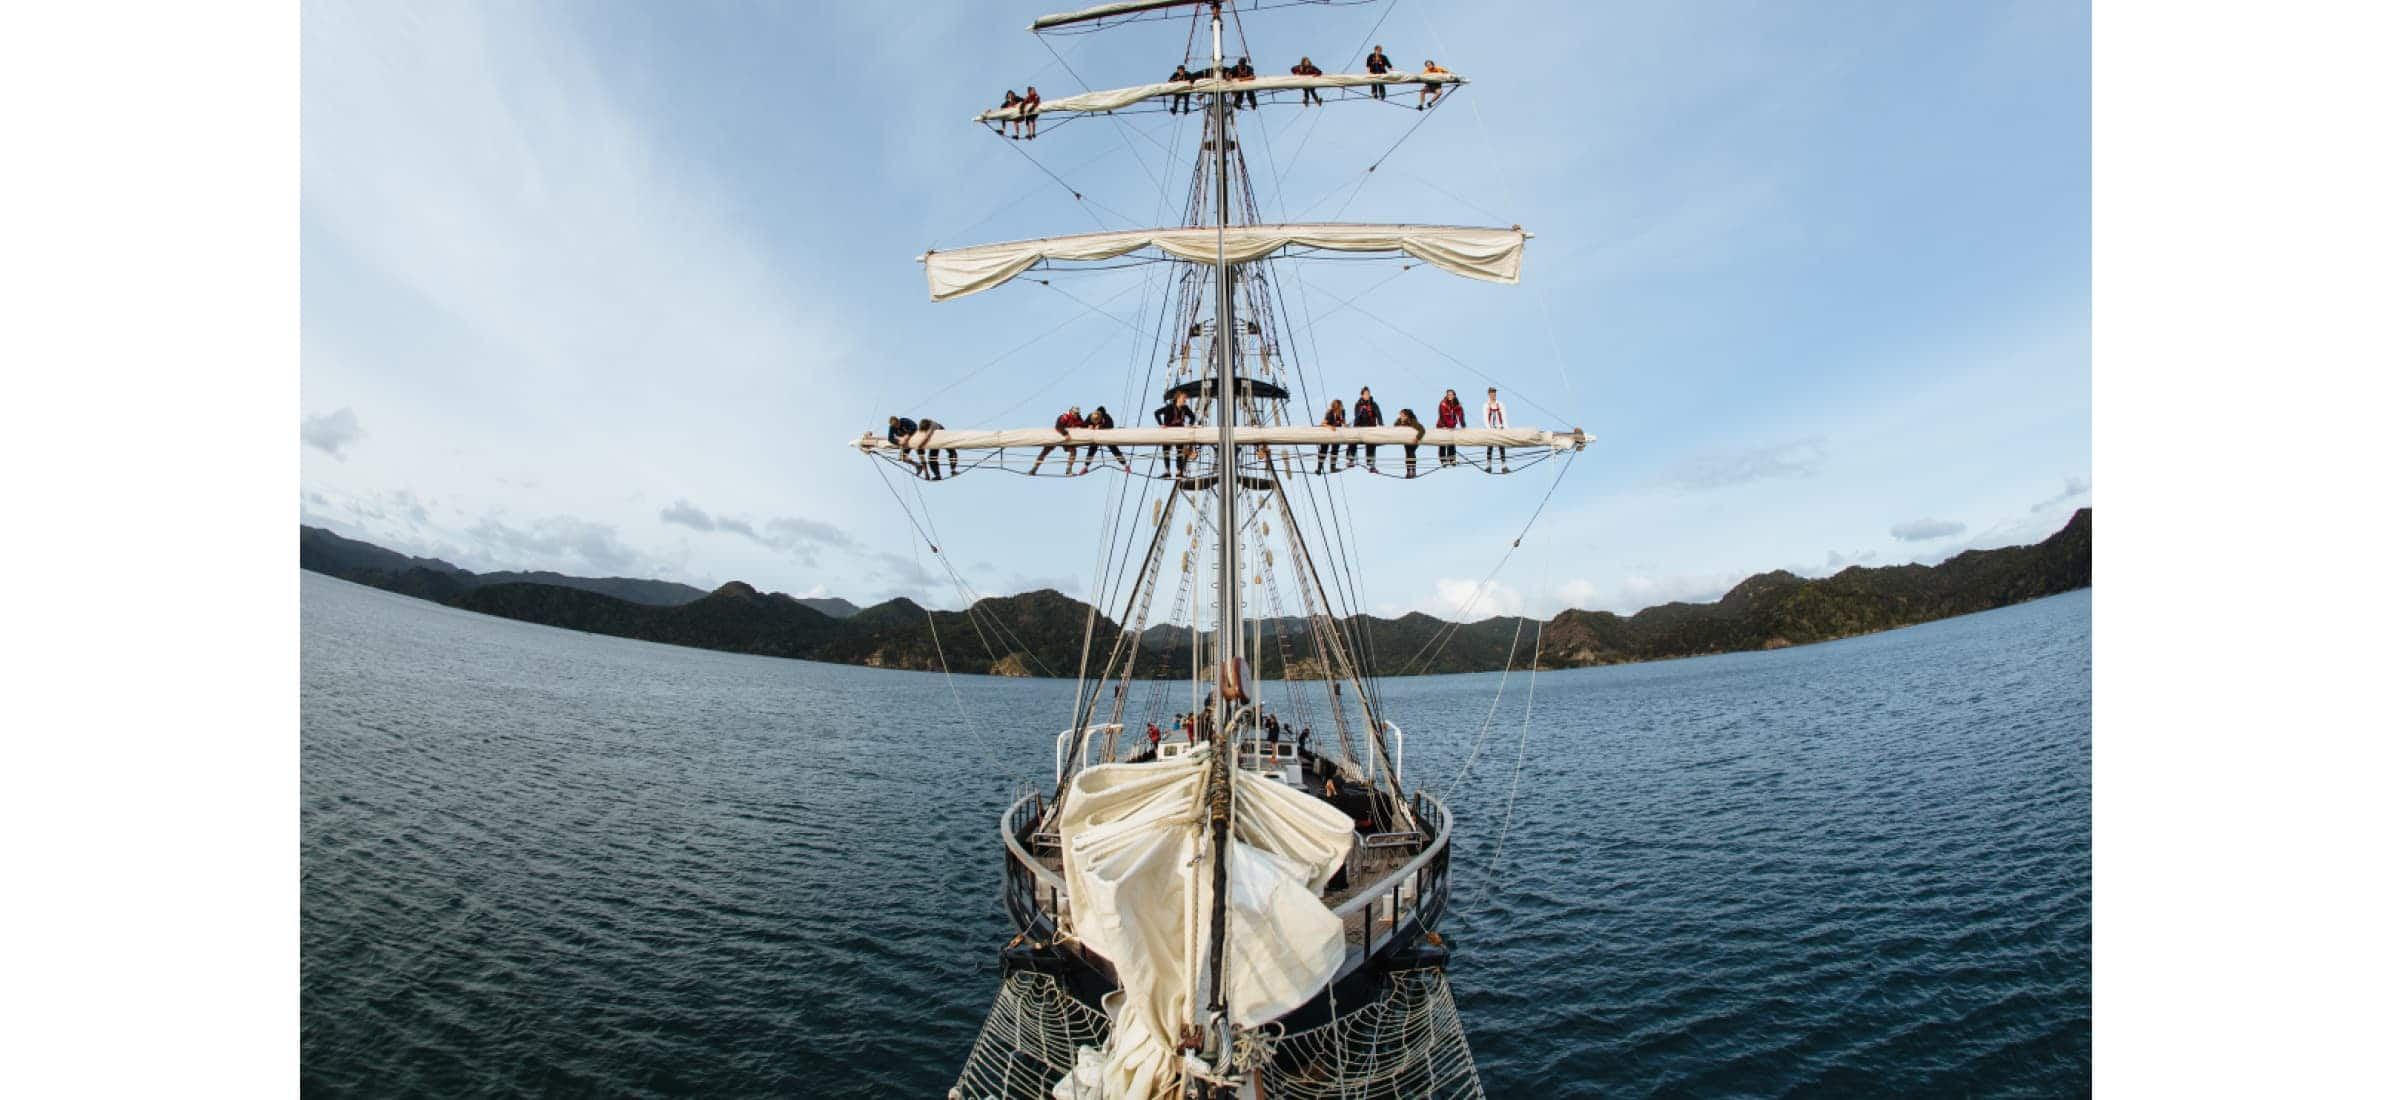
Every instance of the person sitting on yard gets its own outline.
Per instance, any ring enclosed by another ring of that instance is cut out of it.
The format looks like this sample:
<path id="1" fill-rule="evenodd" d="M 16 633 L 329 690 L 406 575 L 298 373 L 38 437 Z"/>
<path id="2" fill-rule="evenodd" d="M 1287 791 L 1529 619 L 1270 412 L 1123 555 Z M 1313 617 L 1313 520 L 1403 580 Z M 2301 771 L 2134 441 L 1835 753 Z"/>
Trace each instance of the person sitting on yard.
<path id="1" fill-rule="evenodd" d="M 1444 88 L 1442 84 L 1423 83 L 1420 92 L 1420 101 L 1415 110 L 1421 110 L 1441 97 Z M 1440 67 L 1432 60 L 1426 60 L 1421 75 L 1450 75 L 1447 70 Z"/>

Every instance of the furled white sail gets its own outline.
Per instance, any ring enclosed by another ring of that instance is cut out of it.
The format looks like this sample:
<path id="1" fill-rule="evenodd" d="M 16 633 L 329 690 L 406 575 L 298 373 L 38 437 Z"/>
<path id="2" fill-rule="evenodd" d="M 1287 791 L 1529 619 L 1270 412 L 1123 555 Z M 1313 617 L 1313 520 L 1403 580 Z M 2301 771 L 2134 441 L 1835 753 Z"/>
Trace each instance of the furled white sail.
<path id="1" fill-rule="evenodd" d="M 1174 259 L 1210 264 L 1224 249 L 1231 264 L 1252 262 L 1287 247 L 1307 247 L 1340 252 L 1394 252 L 1409 255 L 1455 274 L 1503 284 L 1517 283 L 1522 252 L 1530 235 L 1519 228 L 1354 224 L 1282 224 L 1123 230 L 981 245 L 928 253 L 923 257 L 933 301 L 943 301 L 1000 286 L 1041 261 L 1102 261 L 1150 248 Z"/>
<path id="2" fill-rule="evenodd" d="M 1147 100 L 1168 95 L 1252 91 L 1342 88 L 1397 84 L 1456 85 L 1468 83 L 1464 77 L 1450 72 L 1416 73 L 1399 71 L 1382 74 L 1360 73 L 1331 73 L 1314 76 L 1270 75 L 1243 80 L 1211 78 L 1185 82 L 1165 82 L 1108 90 L 1087 92 L 1042 101 L 1037 113 L 1041 116 L 1063 113 L 1099 113 L 1119 110 Z M 1020 107 L 997 107 L 980 112 L 973 120 L 984 123 L 1006 121 L 1023 117 Z"/>
<path id="3" fill-rule="evenodd" d="M 1096 765 L 1075 775 L 1059 823 L 1073 934 L 1115 968 L 1121 987 L 1104 1001 L 1112 1026 L 1104 1052 L 1082 1051 L 1080 1068 L 1056 1085 L 1057 1094 L 1136 1100 L 1162 1096 L 1178 1077 L 1178 1028 L 1198 1016 L 1192 972 L 1202 959 L 1213 888 L 1198 856 L 1207 839 L 1202 804 L 1212 749 L 1206 745 L 1182 757 L 1146 763 Z M 1353 822 L 1333 806 L 1262 774 L 1233 770 L 1235 797 L 1229 872 L 1226 992 L 1235 1024 L 1256 1027 L 1305 1004 L 1334 976 L 1346 953 L 1343 923 L 1320 899 L 1320 892 L 1347 859 Z"/>
<path id="4" fill-rule="evenodd" d="M 1240 425 L 1233 428 L 1233 442 L 1240 446 L 1267 445 L 1402 444 L 1581 449 L 1594 438 L 1579 430 L 1560 432 L 1531 427 L 1513 428 L 1413 429 L 1396 427 L 1346 428 Z M 930 450 L 978 450 L 1056 446 L 1209 446 L 1219 444 L 1218 427 L 1059 430 L 1051 428 L 987 430 L 942 430 L 905 437 L 903 447 Z M 867 434 L 854 444 L 866 452 L 897 447 L 884 436 Z"/>

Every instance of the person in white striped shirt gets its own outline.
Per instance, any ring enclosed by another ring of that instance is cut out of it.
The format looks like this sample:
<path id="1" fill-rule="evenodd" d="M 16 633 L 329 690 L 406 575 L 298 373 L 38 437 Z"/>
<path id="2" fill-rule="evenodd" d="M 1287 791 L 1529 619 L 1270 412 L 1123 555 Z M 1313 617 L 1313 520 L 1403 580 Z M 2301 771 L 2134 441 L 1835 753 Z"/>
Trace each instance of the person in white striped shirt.
<path id="1" fill-rule="evenodd" d="M 1500 429 L 1506 427 L 1505 411 L 1495 388 L 1489 387 L 1483 412 L 1481 425 L 1489 429 Z M 1493 468 L 1499 459 L 1503 462 L 1500 472 L 1508 474 L 1508 448 L 1489 446 L 1486 450 L 1486 460 L 1489 468 Z"/>

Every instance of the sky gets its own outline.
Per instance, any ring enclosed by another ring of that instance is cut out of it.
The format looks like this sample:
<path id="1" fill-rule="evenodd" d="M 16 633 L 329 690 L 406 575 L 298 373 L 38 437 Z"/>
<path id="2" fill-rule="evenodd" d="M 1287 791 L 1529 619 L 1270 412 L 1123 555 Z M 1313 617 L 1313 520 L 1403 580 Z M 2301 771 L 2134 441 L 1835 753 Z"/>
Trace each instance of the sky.
<path id="1" fill-rule="evenodd" d="M 1094 273 L 932 305 L 916 257 L 928 248 L 1175 221 L 1193 122 L 1159 114 L 1086 121 L 1015 144 L 968 122 L 1007 89 L 1035 83 L 1047 98 L 1160 79 L 1182 56 L 1184 20 L 1041 40 L 1023 31 L 1031 16 L 1077 4 L 758 5 L 326 3 L 301 6 L 301 521 L 468 567 L 638 576 L 940 606 L 1043 586 L 1087 596 L 1110 479 L 971 478 L 914 491 L 962 585 L 934 566 L 898 498 L 848 442 L 898 411 L 961 426 L 1040 426 L 1066 405 L 1149 408 L 1132 383 L 1146 352 L 1130 335 L 1141 272 Z M 1532 232 L 1520 286 L 1488 285 L 1384 262 L 1287 263 L 1310 372 L 1336 394 L 1370 384 L 1390 409 L 1501 384 L 1515 426 L 1583 427 L 1598 440 L 1562 476 L 1355 479 L 1348 487 L 1370 611 L 1472 616 L 1713 599 L 1751 573 L 1939 561 L 1960 550 L 2039 541 L 2091 500 L 2089 18 L 2082 3 L 1381 2 L 1276 9 L 1242 19 L 1256 67 L 1281 72 L 1302 53 L 1335 72 L 1377 42 L 1405 67 L 1430 57 L 1473 82 L 1432 115 L 1355 103 L 1264 109 L 1247 151 L 1262 208 L 1288 219 L 1520 224 Z"/>

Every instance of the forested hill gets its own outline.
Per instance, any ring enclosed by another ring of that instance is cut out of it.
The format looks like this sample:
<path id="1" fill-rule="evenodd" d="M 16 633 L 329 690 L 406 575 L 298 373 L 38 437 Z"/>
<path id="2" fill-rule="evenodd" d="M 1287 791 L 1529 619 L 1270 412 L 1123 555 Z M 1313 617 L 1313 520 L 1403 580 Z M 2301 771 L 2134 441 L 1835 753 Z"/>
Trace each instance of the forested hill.
<path id="1" fill-rule="evenodd" d="M 1079 672 L 1089 606 L 1051 590 L 981 600 L 965 611 L 930 612 L 903 598 L 860 609 L 844 600 L 798 598 L 732 581 L 709 593 L 673 582 L 536 573 L 472 573 L 438 559 L 411 557 L 315 528 L 301 527 L 301 567 L 456 607 L 536 623 L 671 644 L 880 667 L 1029 676 L 1073 676 Z M 2064 528 L 2040 544 L 1964 552 L 1936 566 L 1853 567 L 1815 580 L 1780 571 L 1750 577 L 1712 604 L 1670 603 L 1627 615 L 1569 610 L 1544 623 L 1539 668 L 1566 668 L 1798 645 L 1911 625 L 2088 587 L 2092 582 L 2091 509 L 2079 509 Z M 1459 625 L 1414 612 L 1393 620 L 1361 615 L 1346 624 L 1381 676 L 1525 668 L 1538 623 L 1508 616 Z M 1267 623 L 1258 668 L 1264 676 L 1319 674 L 1302 621 Z M 1137 645 L 1140 676 L 1186 675 L 1190 668 L 1189 633 L 1149 630 Z M 1090 662 L 1102 663 L 1120 628 L 1100 613 Z"/>

